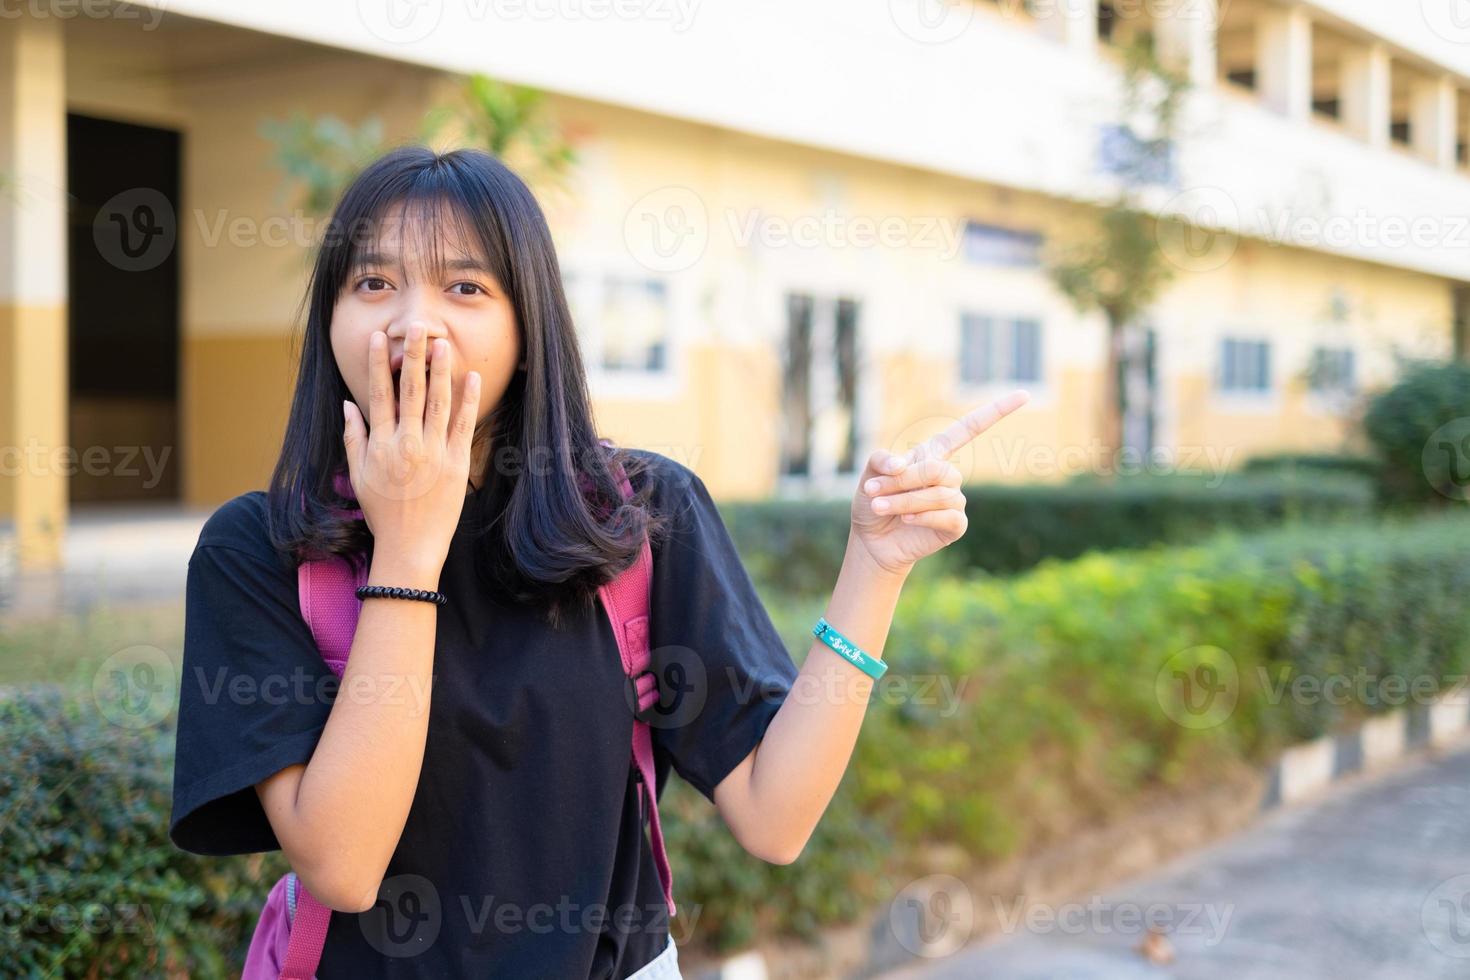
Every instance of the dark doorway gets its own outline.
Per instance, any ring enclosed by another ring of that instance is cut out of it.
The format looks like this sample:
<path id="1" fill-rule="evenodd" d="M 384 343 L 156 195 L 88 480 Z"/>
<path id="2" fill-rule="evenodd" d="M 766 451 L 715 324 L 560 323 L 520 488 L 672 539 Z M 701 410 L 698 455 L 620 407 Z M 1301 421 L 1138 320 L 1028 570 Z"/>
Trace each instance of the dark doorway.
<path id="1" fill-rule="evenodd" d="M 69 210 L 69 444 L 75 453 L 69 484 L 71 502 L 179 500 L 180 483 L 178 394 L 180 370 L 178 230 L 181 138 L 179 132 L 71 114 L 67 126 Z"/>

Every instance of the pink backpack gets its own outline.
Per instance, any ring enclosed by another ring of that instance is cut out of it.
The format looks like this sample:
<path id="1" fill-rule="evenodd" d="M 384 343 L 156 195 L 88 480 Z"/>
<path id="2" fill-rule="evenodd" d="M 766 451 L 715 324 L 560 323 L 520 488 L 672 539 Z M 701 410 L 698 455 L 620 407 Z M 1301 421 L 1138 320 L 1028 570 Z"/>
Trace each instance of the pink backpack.
<path id="1" fill-rule="evenodd" d="M 652 564 L 651 550 L 646 538 L 638 558 L 628 570 L 598 590 L 604 609 L 611 622 L 632 695 L 635 690 L 638 704 L 632 732 L 632 759 L 650 819 L 650 836 L 670 916 L 677 914 L 672 897 L 672 878 L 658 815 L 651 731 L 642 715 L 659 700 L 656 677 L 651 668 L 649 623 Z M 323 952 L 331 910 L 316 900 L 292 872 L 281 877 L 272 888 L 259 917 L 243 969 L 242 980 L 312 980 Z M 340 679 L 345 668 L 361 605 L 354 588 L 365 583 L 367 567 L 356 573 L 345 559 L 336 558 L 300 564 L 298 574 L 300 607 L 326 664 Z M 351 498 L 351 487 L 345 471 L 338 473 L 335 484 L 339 494 Z M 633 493 L 627 477 L 619 473 L 625 498 Z M 360 518 L 360 509 L 347 512 Z"/>

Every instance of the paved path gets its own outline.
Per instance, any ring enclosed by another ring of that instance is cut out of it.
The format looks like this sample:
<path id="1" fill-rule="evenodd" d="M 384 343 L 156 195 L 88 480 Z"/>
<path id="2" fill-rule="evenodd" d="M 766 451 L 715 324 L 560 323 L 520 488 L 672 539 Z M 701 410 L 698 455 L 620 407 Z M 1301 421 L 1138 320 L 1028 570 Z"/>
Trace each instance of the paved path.
<path id="1" fill-rule="evenodd" d="M 1038 911 L 1029 928 L 1024 916 L 1008 934 L 919 967 L 888 974 L 885 980 L 1156 980 L 1429 980 L 1470 977 L 1470 750 L 1460 745 L 1453 753 L 1389 776 L 1347 784 L 1319 802 L 1275 813 L 1247 831 L 1104 894 Z M 1144 935 L 1140 921 L 1151 909 L 1157 920 L 1172 922 L 1173 963 L 1157 966 L 1135 951 Z"/>
<path id="2" fill-rule="evenodd" d="M 13 524 L 0 522 L 0 623 L 80 613 L 99 606 L 142 602 L 183 601 L 188 561 L 201 530 L 214 508 L 186 508 L 172 504 L 81 505 L 72 510 L 63 544 L 62 568 L 53 571 L 19 573 Z"/>

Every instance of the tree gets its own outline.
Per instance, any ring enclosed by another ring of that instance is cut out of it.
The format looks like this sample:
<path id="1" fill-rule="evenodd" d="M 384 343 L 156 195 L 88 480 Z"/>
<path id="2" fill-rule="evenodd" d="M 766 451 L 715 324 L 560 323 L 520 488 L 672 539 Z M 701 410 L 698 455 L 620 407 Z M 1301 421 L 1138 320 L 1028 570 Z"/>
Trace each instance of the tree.
<path id="1" fill-rule="evenodd" d="M 565 178 L 577 156 L 557 125 L 545 115 L 544 94 L 535 89 L 513 85 L 477 74 L 466 77 L 458 100 L 428 110 L 417 138 L 426 144 L 439 139 L 446 128 L 454 130 L 449 141 L 455 145 L 479 147 L 503 159 L 529 180 Z M 304 210 L 317 217 L 327 213 L 356 173 L 388 148 L 381 119 L 373 116 L 355 126 L 329 114 L 313 116 L 298 112 L 283 121 L 268 119 L 262 122 L 260 134 L 275 145 L 274 164 L 284 172 L 283 193 L 298 192 Z"/>
<path id="2" fill-rule="evenodd" d="M 1103 441 L 1108 450 L 1123 447 L 1123 419 L 1128 406 L 1128 391 L 1123 372 L 1126 331 L 1173 277 L 1174 270 L 1160 244 L 1160 223 L 1176 220 L 1156 217 L 1144 209 L 1139 200 L 1146 187 L 1162 182 L 1172 170 L 1178 117 L 1189 86 L 1187 74 L 1160 61 L 1152 33 L 1138 32 L 1123 49 L 1121 123 L 1112 131 L 1112 168 L 1119 178 L 1116 194 L 1099 215 L 1094 232 L 1086 240 L 1066 246 L 1048 263 L 1046 272 L 1079 312 L 1101 311 L 1107 323 L 1108 337 L 1104 382 Z"/>

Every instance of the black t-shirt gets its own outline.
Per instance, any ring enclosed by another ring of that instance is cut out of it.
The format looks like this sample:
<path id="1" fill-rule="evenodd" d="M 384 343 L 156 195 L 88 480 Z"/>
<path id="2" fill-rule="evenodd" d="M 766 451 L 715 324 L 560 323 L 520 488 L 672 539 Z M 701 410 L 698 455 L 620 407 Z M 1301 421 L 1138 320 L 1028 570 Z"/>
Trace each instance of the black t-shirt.
<path id="1" fill-rule="evenodd" d="M 333 913 L 318 979 L 387 977 L 623 978 L 663 951 L 671 926 L 635 785 L 625 676 L 610 624 L 600 602 L 552 630 L 536 610 L 497 600 L 475 574 L 463 517 L 439 580 L 450 602 L 438 610 L 426 749 L 414 800 L 375 907 L 361 914 Z M 337 685 L 300 613 L 296 567 L 268 542 L 265 493 L 253 490 L 225 503 L 207 520 L 189 564 L 171 837 L 184 850 L 216 856 L 279 849 L 253 785 L 281 768 L 309 761 L 331 710 Z M 670 766 L 705 797 L 759 743 L 798 672 L 757 595 L 703 482 L 687 467 L 657 453 L 633 450 L 651 462 L 655 507 L 672 516 L 672 530 L 653 548 L 650 641 L 657 678 L 681 690 L 656 710 L 652 728 L 658 787 L 664 787 Z"/>

